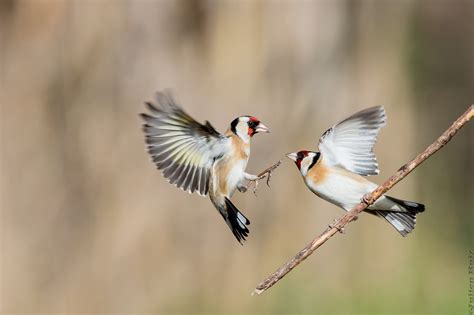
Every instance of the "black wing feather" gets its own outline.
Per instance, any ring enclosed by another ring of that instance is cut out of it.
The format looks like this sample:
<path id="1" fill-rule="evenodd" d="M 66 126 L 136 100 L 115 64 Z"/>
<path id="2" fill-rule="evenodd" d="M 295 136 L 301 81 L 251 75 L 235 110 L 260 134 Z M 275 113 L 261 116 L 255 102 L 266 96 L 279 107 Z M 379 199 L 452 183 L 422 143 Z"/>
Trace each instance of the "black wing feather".
<path id="1" fill-rule="evenodd" d="M 158 92 L 157 96 L 158 106 L 149 102 L 145 103 L 148 113 L 139 114 L 145 123 L 143 126 L 148 152 L 156 166 L 171 183 L 184 190 L 192 193 L 196 191 L 200 194 L 205 196 L 208 192 L 209 173 L 215 159 L 223 155 L 225 149 L 224 142 L 228 139 L 221 134 L 207 121 L 201 124 L 188 115 L 182 108 L 178 106 L 169 92 Z"/>

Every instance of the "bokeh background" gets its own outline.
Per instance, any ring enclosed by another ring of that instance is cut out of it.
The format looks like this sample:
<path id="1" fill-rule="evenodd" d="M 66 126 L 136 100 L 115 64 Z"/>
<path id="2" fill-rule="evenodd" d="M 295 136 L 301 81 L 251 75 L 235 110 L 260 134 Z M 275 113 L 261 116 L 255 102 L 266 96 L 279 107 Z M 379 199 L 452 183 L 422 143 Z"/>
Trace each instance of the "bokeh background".
<path id="1" fill-rule="evenodd" d="M 336 121 L 368 106 L 385 105 L 389 124 L 381 131 L 376 148 L 382 174 L 372 179 L 379 183 L 432 142 L 456 118 L 474 101 L 474 2 L 453 0 L 411 1 L 380 0 L 352 1 L 224 1 L 0 0 L 1 160 L 1 314 L 117 313 L 182 314 L 467 314 L 469 249 L 474 249 L 473 222 L 473 126 L 466 126 L 452 141 L 391 191 L 390 195 L 426 203 L 427 211 L 419 217 L 416 231 L 404 240 L 386 222 L 364 215 L 346 229 L 348 234 L 336 236 L 264 296 L 249 296 L 255 285 L 294 254 L 343 212 L 309 193 L 294 166 L 287 161 L 275 172 L 270 190 L 262 183 L 257 198 L 251 193 L 234 195 L 234 203 L 251 219 L 251 234 L 244 246 L 238 244 L 208 199 L 179 191 L 164 180 L 147 156 L 137 113 L 143 110 L 143 101 L 153 100 L 155 91 L 170 87 L 183 107 L 199 121 L 210 120 L 217 129 L 224 132 L 232 118 L 246 113 L 257 116 L 272 129 L 272 134 L 255 136 L 248 171 L 257 173 L 290 151 L 315 148 L 320 134 Z"/>

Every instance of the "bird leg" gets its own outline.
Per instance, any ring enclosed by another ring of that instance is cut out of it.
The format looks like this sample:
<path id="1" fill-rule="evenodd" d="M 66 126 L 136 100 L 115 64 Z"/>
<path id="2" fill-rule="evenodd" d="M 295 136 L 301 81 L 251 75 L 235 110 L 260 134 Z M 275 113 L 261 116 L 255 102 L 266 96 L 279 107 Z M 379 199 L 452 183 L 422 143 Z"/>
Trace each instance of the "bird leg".
<path id="1" fill-rule="evenodd" d="M 256 196 L 256 194 L 257 189 L 259 180 L 263 179 L 267 176 L 267 180 L 266 182 L 268 187 L 270 187 L 270 185 L 269 185 L 273 171 L 283 162 L 281 160 L 269 167 L 257 175 L 247 174 L 249 173 L 244 173 L 244 178 L 249 181 L 245 187 L 245 191 L 241 188 L 237 188 L 241 191 L 245 192 L 251 185 L 253 183 L 254 183 L 254 187 L 253 191 Z"/>
<path id="2" fill-rule="evenodd" d="M 249 187 L 250 189 L 251 184 L 254 183 L 253 193 L 256 195 L 258 184 L 259 180 L 263 179 L 266 175 L 261 176 L 257 175 L 249 174 L 244 172 L 244 179 L 248 181 L 249 182 L 245 185 L 241 185 L 241 188 L 238 190 L 242 192 L 243 191 L 242 187 L 245 189 L 244 192 L 248 190 Z"/>

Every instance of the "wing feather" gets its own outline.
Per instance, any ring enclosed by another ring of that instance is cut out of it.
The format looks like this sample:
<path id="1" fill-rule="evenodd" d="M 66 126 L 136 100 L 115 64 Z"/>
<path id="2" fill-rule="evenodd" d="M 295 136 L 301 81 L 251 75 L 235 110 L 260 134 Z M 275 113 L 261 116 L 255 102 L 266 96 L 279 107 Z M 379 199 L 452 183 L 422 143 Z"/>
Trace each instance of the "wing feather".
<path id="1" fill-rule="evenodd" d="M 169 92 L 157 92 L 158 106 L 149 102 L 145 103 L 149 113 L 142 113 L 141 116 L 144 121 L 143 129 L 148 152 L 156 166 L 171 183 L 182 189 L 191 193 L 197 192 L 201 195 L 207 195 L 208 191 L 210 169 L 214 160 L 225 153 L 227 138 L 221 134 L 208 122 L 201 124 L 188 115 L 182 108 L 177 105 Z"/>
<path id="2" fill-rule="evenodd" d="M 319 149 L 328 164 L 342 167 L 350 171 L 365 176 L 379 174 L 378 164 L 373 149 L 379 130 L 385 125 L 386 119 L 385 109 L 381 106 L 376 106 L 358 112 L 330 128 L 321 137 L 319 143 Z"/>

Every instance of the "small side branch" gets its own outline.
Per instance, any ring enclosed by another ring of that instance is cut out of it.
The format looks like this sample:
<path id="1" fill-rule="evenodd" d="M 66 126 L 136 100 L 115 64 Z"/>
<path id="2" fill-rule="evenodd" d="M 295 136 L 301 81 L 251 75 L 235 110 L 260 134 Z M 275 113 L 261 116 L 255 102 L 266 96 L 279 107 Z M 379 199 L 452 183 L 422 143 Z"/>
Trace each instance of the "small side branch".
<path id="1" fill-rule="evenodd" d="M 270 288 L 310 255 L 330 238 L 343 229 L 349 223 L 355 219 L 357 215 L 373 203 L 382 195 L 389 190 L 396 184 L 404 178 L 414 169 L 449 142 L 452 138 L 474 115 L 474 105 L 471 105 L 464 114 L 459 117 L 441 136 L 421 153 L 412 160 L 404 165 L 385 182 L 371 193 L 364 196 L 363 201 L 343 216 L 334 224 L 327 228 L 324 232 L 314 239 L 295 256 L 292 259 L 282 266 L 258 285 L 251 295 L 260 294 Z"/>
<path id="2" fill-rule="evenodd" d="M 258 186 L 258 181 L 267 177 L 266 183 L 267 183 L 268 187 L 271 179 L 272 173 L 282 162 L 280 159 L 278 162 L 272 165 L 257 175 L 258 179 L 253 181 L 249 181 L 245 187 L 245 191 L 246 190 L 253 184 L 255 185 L 254 190 L 254 192 L 255 194 Z"/>

